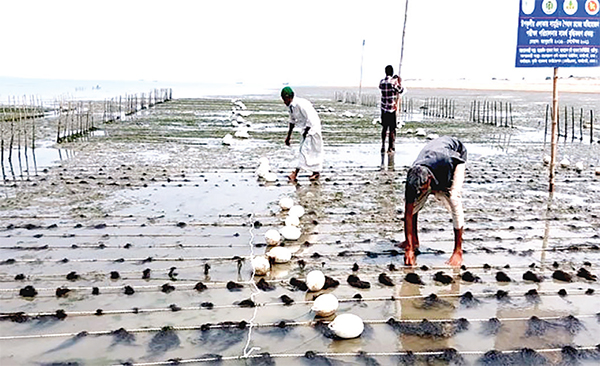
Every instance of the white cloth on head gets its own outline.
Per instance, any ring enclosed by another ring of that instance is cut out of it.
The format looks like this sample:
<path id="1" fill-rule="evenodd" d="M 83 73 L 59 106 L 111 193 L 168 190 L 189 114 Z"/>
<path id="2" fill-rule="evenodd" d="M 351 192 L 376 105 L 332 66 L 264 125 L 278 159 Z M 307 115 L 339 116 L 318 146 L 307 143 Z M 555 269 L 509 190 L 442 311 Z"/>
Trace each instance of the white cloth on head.
<path id="1" fill-rule="evenodd" d="M 442 202 L 451 214 L 454 228 L 456 229 L 460 229 L 464 227 L 464 215 L 462 203 L 462 188 L 464 181 L 466 164 L 462 163 L 456 165 L 453 175 L 452 184 L 448 192 L 439 191 L 435 191 L 435 197 Z"/>

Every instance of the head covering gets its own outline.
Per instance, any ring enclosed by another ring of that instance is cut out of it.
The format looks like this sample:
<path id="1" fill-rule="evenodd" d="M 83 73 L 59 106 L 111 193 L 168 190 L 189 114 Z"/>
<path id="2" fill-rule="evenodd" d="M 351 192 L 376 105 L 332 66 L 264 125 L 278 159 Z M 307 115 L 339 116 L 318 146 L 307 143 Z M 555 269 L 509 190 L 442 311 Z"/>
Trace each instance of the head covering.
<path id="1" fill-rule="evenodd" d="M 294 93 L 291 87 L 287 86 L 281 90 L 281 97 L 293 97 L 294 95 Z"/>

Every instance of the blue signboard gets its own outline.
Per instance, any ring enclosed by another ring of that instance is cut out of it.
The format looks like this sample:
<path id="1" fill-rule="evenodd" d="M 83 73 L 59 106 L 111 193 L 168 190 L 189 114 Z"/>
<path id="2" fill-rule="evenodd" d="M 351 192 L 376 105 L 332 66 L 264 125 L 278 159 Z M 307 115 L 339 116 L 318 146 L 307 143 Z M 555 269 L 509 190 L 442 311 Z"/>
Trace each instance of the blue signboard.
<path id="1" fill-rule="evenodd" d="M 516 67 L 583 67 L 600 66 L 600 0 L 520 0 L 519 21 L 516 60 Z"/>

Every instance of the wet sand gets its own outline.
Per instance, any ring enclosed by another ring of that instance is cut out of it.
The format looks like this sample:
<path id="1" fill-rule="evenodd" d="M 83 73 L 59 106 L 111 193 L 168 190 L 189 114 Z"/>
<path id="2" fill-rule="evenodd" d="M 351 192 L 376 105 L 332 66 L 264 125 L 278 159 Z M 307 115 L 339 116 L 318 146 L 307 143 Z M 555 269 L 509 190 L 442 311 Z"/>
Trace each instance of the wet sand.
<path id="1" fill-rule="evenodd" d="M 597 306 L 600 289 L 596 281 L 575 275 L 583 268 L 597 276 L 600 263 L 600 177 L 594 173 L 599 164 L 599 145 L 576 141 L 559 142 L 559 160 L 583 161 L 584 171 L 557 167 L 556 194 L 548 199 L 548 171 L 541 158 L 550 151 L 543 141 L 543 111 L 550 95 L 540 93 L 439 90 L 410 90 L 415 99 L 433 96 L 456 98 L 459 108 L 456 119 L 433 118 L 404 126 L 399 134 L 393 164 L 380 167 L 379 127 L 373 124 L 377 109 L 333 102 L 329 92 L 299 89 L 315 104 L 323 120 L 326 161 L 319 184 L 309 183 L 308 172 L 301 173 L 298 186 L 287 182 L 298 140 L 296 131 L 291 149 L 284 146 L 287 112 L 279 99 L 248 96 L 242 99 L 248 108 L 249 139 L 235 139 L 231 146 L 222 145 L 223 135 L 236 132 L 231 120 L 232 98 L 174 100 L 118 123 L 103 126 L 101 135 L 60 146 L 66 158 L 40 168 L 37 174 L 4 182 L 0 204 L 0 300 L 3 316 L 0 326 L 0 365 L 78 364 L 91 365 L 215 360 L 222 356 L 222 364 L 306 365 L 324 364 L 534 364 L 542 359 L 548 364 L 560 364 L 570 357 L 590 365 L 599 363 Z M 394 245 L 402 241 L 403 187 L 406 171 L 427 139 L 413 133 L 421 127 L 428 133 L 457 135 L 470 152 L 463 195 L 466 215 L 464 269 L 445 268 L 452 246 L 452 225 L 445 209 L 431 198 L 420 216 L 421 252 L 416 269 L 403 269 L 401 251 Z M 354 313 L 366 321 L 364 334 L 353 340 L 334 340 L 326 336 L 310 309 L 316 294 L 299 290 L 290 284 L 290 278 L 303 279 L 311 269 L 320 269 L 341 284 L 329 290 L 341 300 L 337 314 Z M 286 215 L 277 204 L 286 195 L 307 210 L 301 219 L 302 237 L 283 244 L 295 253 L 291 263 L 275 265 L 264 279 L 275 288 L 269 292 L 256 289 L 249 257 L 265 253 L 265 231 L 283 227 Z M 469 104 L 475 97 L 513 102 L 515 129 L 465 122 Z M 269 184 L 254 174 L 260 157 L 267 157 L 279 181 Z M 569 105 L 599 110 L 593 97 L 566 94 L 560 99 Z M 346 280 L 351 273 L 370 283 L 368 290 L 351 287 Z M 434 279 L 439 270 L 452 277 L 453 282 L 445 285 Z M 418 274 L 424 284 L 411 284 L 404 279 L 408 273 Z M 553 277 L 558 269 L 572 275 L 569 283 Z M 19 295 L 28 284 L 38 292 L 34 298 Z M 395 284 L 388 287 L 377 280 L 385 272 Z M 522 279 L 527 270 L 537 274 L 541 282 Z M 237 292 L 226 289 L 230 280 L 243 285 Z M 466 271 L 480 278 L 476 283 L 463 279 Z M 498 272 L 506 274 L 511 282 L 498 282 Z M 345 111 L 362 114 L 363 118 L 341 116 Z M 57 297 L 57 288 L 69 288 L 67 295 Z M 284 294 L 295 301 L 286 306 L 280 298 Z M 243 307 L 242 300 L 251 300 L 257 307 Z"/>

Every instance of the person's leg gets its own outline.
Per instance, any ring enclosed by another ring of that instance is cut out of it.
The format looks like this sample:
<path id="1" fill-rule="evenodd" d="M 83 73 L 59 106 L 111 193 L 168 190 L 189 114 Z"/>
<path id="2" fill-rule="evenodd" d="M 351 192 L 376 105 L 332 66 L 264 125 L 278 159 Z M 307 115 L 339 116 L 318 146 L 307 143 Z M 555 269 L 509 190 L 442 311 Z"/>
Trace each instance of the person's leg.
<path id="1" fill-rule="evenodd" d="M 312 135 L 307 135 L 302 146 L 301 153 L 302 157 L 301 162 L 302 160 L 301 168 L 311 171 L 313 175 L 309 176 L 309 180 L 314 181 L 318 180 L 323 166 L 323 142 L 321 133 L 317 133 Z"/>
<path id="2" fill-rule="evenodd" d="M 454 248 L 453 253 L 447 263 L 452 266 L 458 266 L 462 265 L 462 238 L 464 226 L 464 214 L 462 202 L 462 189 L 464 181 L 466 164 L 458 164 L 455 169 L 453 177 L 453 182 L 449 192 L 449 201 L 451 208 L 454 231 Z"/>
<path id="3" fill-rule="evenodd" d="M 384 153 L 385 151 L 385 143 L 387 132 L 387 127 L 384 123 L 382 118 L 382 125 L 381 138 L 382 144 L 381 149 L 381 153 Z"/>
<path id="4" fill-rule="evenodd" d="M 396 115 L 395 111 L 394 113 L 390 113 L 389 126 L 389 135 L 388 152 L 394 152 L 395 150 L 396 126 L 397 127 Z"/>

